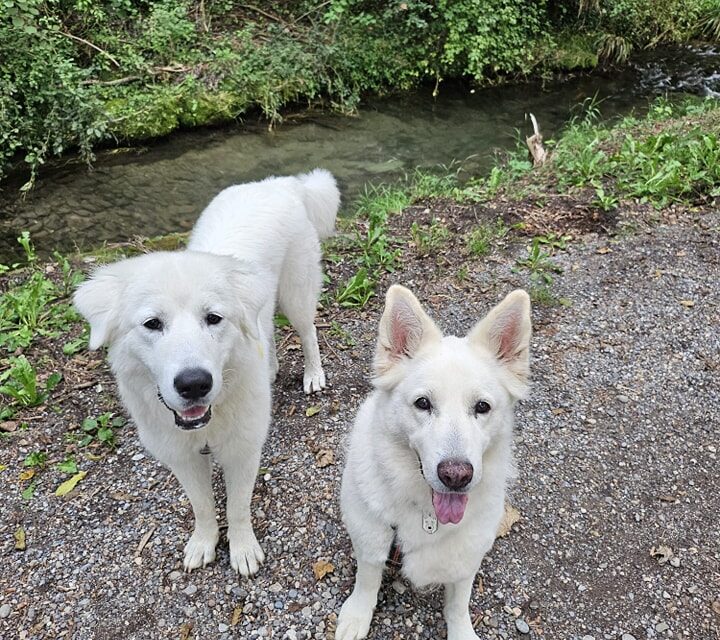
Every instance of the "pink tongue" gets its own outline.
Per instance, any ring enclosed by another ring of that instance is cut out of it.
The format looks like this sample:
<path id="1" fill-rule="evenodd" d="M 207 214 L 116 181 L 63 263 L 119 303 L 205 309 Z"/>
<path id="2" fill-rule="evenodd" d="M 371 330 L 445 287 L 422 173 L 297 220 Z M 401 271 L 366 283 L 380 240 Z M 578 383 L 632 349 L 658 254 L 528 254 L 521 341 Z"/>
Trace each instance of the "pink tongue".
<path id="1" fill-rule="evenodd" d="M 447 524 L 449 523 L 458 524 L 463 518 L 468 498 L 467 494 L 445 493 L 440 493 L 433 491 L 432 499 L 436 515 L 441 524 Z"/>
<path id="2" fill-rule="evenodd" d="M 202 417 L 207 411 L 207 406 L 201 406 L 196 406 L 181 412 L 182 417 L 191 419 L 196 418 Z"/>

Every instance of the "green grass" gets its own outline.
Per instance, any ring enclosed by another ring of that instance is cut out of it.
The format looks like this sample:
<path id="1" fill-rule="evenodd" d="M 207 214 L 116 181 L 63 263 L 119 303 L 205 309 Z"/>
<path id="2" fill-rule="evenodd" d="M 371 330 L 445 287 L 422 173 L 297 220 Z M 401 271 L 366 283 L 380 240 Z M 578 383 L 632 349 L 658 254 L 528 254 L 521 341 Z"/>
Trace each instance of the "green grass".
<path id="1" fill-rule="evenodd" d="M 462 188 L 463 198 L 479 201 L 487 200 L 501 194 L 518 200 L 528 195 L 539 198 L 550 189 L 563 193 L 570 193 L 575 189 L 592 189 L 595 195 L 591 202 L 593 206 L 606 211 L 614 209 L 625 199 L 632 199 L 661 208 L 673 203 L 700 204 L 720 195 L 720 100 L 687 98 L 682 100 L 657 99 L 643 116 L 631 115 L 616 121 L 602 121 L 601 106 L 595 99 L 587 99 L 556 140 L 546 140 L 550 160 L 540 169 L 533 169 L 524 142 L 519 139 L 515 149 L 500 156 L 487 176 L 473 179 Z"/>
<path id="2" fill-rule="evenodd" d="M 28 232 L 23 232 L 18 240 L 25 253 L 25 262 L 8 265 L 0 265 L 0 272 L 10 285 L 0 299 L 0 353 L 5 352 L 6 356 L 0 355 L 0 393 L 8 402 L 1 414 L 4 419 L 13 416 L 16 407 L 31 407 L 43 404 L 60 381 L 62 375 L 56 372 L 41 376 L 35 366 L 22 351 L 30 347 L 36 338 L 56 338 L 69 330 L 80 319 L 69 302 L 69 296 L 81 277 L 72 267 L 67 259 L 56 253 L 54 264 L 40 265 Z M 62 349 L 67 353 L 73 353 L 85 346 L 86 340 L 82 337 L 68 342 Z M 50 269 L 57 275 L 53 280 L 49 276 Z"/>
<path id="3" fill-rule="evenodd" d="M 473 257 L 481 257 L 490 253 L 495 242 L 503 238 L 509 233 L 510 229 L 503 221 L 502 219 L 498 219 L 494 225 L 489 223 L 482 224 L 467 234 L 465 240 L 467 250 Z"/>
<path id="4" fill-rule="evenodd" d="M 417 252 L 421 255 L 428 255 L 441 249 L 450 237 L 450 232 L 446 225 L 436 218 L 433 218 L 429 224 L 421 224 L 416 221 L 413 222 L 410 228 L 410 236 L 415 246 Z"/>
<path id="5" fill-rule="evenodd" d="M 6 274 L 10 284 L 9 288 L 0 298 L 0 350 L 11 352 L 28 347 L 36 336 L 53 337 L 68 329 L 79 319 L 69 302 L 68 297 L 76 284 L 81 280 L 82 276 L 79 272 L 74 271 L 67 259 L 57 254 L 54 269 L 62 275 L 59 283 L 49 278 L 45 269 L 37 263 L 36 255 L 28 233 L 24 232 L 18 239 L 26 254 L 25 264 L 0 265 L 0 273 Z"/>
<path id="6" fill-rule="evenodd" d="M 600 123 L 597 107 L 591 105 L 583 116 L 572 121 L 554 148 L 549 170 L 558 177 L 558 188 L 577 187 L 592 187 L 595 191 L 594 205 L 605 210 L 614 209 L 622 198 L 632 198 L 659 208 L 675 203 L 699 203 L 720 194 L 720 122 L 717 117 L 718 101 L 710 100 L 675 103 L 659 99 L 644 118 L 628 117 L 613 126 Z"/>
<path id="7" fill-rule="evenodd" d="M 57 372 L 50 374 L 44 382 L 40 381 L 37 371 L 23 354 L 2 361 L 3 365 L 7 367 L 0 377 L 0 395 L 4 396 L 10 400 L 12 404 L 23 407 L 32 407 L 42 405 L 63 377 Z"/>

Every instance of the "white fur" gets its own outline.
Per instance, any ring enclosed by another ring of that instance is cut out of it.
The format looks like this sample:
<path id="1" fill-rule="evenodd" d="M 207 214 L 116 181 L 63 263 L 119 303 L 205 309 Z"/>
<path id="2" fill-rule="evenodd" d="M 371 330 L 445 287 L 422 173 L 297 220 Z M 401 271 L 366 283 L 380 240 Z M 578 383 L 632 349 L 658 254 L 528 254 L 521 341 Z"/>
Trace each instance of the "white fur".
<path id="1" fill-rule="evenodd" d="M 211 481 L 212 457 L 223 467 L 227 490 L 228 537 L 232 567 L 245 576 L 255 573 L 265 558 L 253 532 L 250 516 L 250 500 L 271 415 L 271 375 L 276 372 L 272 324 L 275 296 L 279 293 L 285 312 L 301 333 L 306 357 L 306 391 L 318 391 L 324 384 L 313 323 L 320 278 L 318 234 L 308 219 L 307 200 L 325 235 L 331 230 L 339 199 L 334 180 L 327 172 L 317 171 L 298 178 L 272 178 L 263 182 L 233 187 L 221 193 L 202 214 L 187 251 L 152 253 L 101 267 L 76 291 L 74 303 L 91 325 L 90 348 L 109 345 L 108 357 L 124 404 L 137 425 L 140 439 L 148 451 L 171 469 L 188 495 L 195 515 L 195 529 L 185 548 L 184 566 L 188 571 L 213 561 L 219 534 Z M 176 375 L 189 369 L 201 369 L 211 375 L 212 385 L 200 403 L 184 399 L 176 386 Z M 212 416 L 206 425 L 191 431 L 178 428 L 173 411 L 182 412 L 198 404 L 211 406 Z M 163 329 L 147 328 L 148 319 L 159 319 Z M 213 456 L 200 453 L 207 445 Z M 309 181 L 313 186 L 310 192 L 303 186 Z"/>
<path id="2" fill-rule="evenodd" d="M 437 583 L 445 585 L 445 616 L 449 640 L 476 640 L 467 608 L 475 575 L 485 554 L 492 546 L 503 511 L 506 482 L 512 471 L 511 442 L 514 404 L 527 390 L 530 329 L 530 301 L 525 291 L 514 291 L 473 328 L 466 338 L 444 337 L 409 290 L 396 285 L 389 289 L 380 325 L 375 363 L 375 390 L 362 404 L 353 427 L 341 489 L 341 512 L 353 544 L 358 566 L 355 588 L 340 612 L 336 640 L 358 640 L 368 633 L 385 563 L 394 537 L 403 551 L 403 574 L 418 587 Z M 475 472 L 467 489 L 468 503 L 460 524 L 438 524 L 435 534 L 423 530 L 423 513 L 433 513 L 432 490 L 444 490 L 436 469 L 440 460 L 461 458 L 472 463 Z M 422 411 L 413 404 L 419 397 L 430 398 L 433 411 Z M 476 414 L 474 408 L 481 399 L 492 407 L 487 414 Z"/>
<path id="3" fill-rule="evenodd" d="M 270 290 L 271 302 L 262 310 L 260 320 L 267 336 L 271 369 L 274 376 L 278 367 L 273 339 L 272 324 L 276 298 L 280 310 L 288 319 L 300 336 L 304 357 L 304 390 L 308 394 L 325 388 L 325 377 L 322 369 L 314 322 L 316 306 L 322 284 L 320 240 L 332 235 L 340 197 L 334 178 L 325 170 L 317 169 L 312 172 L 294 177 L 272 177 L 262 181 L 234 186 L 224 190 L 205 208 L 193 230 L 187 247 L 192 250 L 231 255 L 269 270 L 273 277 Z"/>

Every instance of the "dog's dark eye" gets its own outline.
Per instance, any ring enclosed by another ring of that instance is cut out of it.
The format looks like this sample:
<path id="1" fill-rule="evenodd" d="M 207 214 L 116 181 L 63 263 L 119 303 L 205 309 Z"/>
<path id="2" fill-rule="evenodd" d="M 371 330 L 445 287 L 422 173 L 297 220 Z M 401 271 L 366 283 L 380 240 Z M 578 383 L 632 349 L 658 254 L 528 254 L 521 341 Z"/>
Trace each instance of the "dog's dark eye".
<path id="1" fill-rule="evenodd" d="M 218 314 L 214 313 L 208 313 L 205 318 L 206 323 L 209 325 L 216 325 L 220 323 L 223 319 L 223 317 Z"/>
<path id="2" fill-rule="evenodd" d="M 491 408 L 487 402 L 483 401 L 478 401 L 475 406 L 474 410 L 476 415 L 479 414 L 485 414 L 489 412 Z"/>
<path id="3" fill-rule="evenodd" d="M 161 320 L 155 317 L 147 319 L 143 324 L 144 327 L 152 331 L 159 331 L 163 329 L 163 325 Z"/>
<path id="4" fill-rule="evenodd" d="M 432 411 L 432 404 L 427 397 L 422 396 L 415 400 L 414 405 L 417 408 L 423 411 Z"/>

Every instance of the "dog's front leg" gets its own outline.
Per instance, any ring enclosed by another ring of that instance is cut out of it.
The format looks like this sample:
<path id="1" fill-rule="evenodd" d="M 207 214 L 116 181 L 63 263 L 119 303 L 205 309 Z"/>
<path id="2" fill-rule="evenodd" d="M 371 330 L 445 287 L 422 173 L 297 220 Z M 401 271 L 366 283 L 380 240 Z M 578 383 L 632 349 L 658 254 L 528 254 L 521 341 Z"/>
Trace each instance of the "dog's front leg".
<path id="1" fill-rule="evenodd" d="M 216 518 L 215 505 L 211 482 L 212 462 L 209 456 L 198 453 L 189 458 L 173 461 L 168 465 L 181 484 L 189 499 L 195 516 L 195 527 L 193 533 L 184 549 L 184 567 L 187 572 L 213 562 L 215 558 L 215 548 L 218 542 L 219 530 Z"/>
<path id="2" fill-rule="evenodd" d="M 445 584 L 445 596 L 444 615 L 447 626 L 447 640 L 478 640 L 478 636 L 475 634 L 469 613 L 469 601 L 475 577 L 474 575 L 469 578 L 457 582 Z"/>
<path id="3" fill-rule="evenodd" d="M 230 551 L 231 566 L 243 576 L 251 576 L 255 574 L 264 560 L 264 554 L 255 536 L 252 525 L 250 513 L 250 504 L 258 467 L 260 454 L 258 449 L 257 456 L 252 456 L 247 460 L 238 461 L 237 459 L 223 465 L 227 492 L 228 539 Z"/>
<path id="4" fill-rule="evenodd" d="M 345 602 L 342 607 L 339 615 L 337 628 L 335 636 L 336 640 L 359 640 L 367 636 L 377 600 L 377 596 L 383 575 L 384 564 L 374 564 L 358 559 L 356 579 L 352 594 Z"/>

